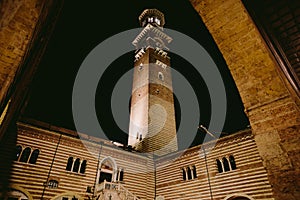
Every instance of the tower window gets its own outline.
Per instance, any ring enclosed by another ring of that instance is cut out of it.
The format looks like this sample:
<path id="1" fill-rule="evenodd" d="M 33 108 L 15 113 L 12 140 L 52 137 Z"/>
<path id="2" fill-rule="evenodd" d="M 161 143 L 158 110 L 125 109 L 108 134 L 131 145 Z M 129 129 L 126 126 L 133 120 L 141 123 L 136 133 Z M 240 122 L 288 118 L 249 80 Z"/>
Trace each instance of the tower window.
<path id="1" fill-rule="evenodd" d="M 160 20 L 157 18 L 155 18 L 155 22 L 159 25 L 160 25 Z"/>
<path id="2" fill-rule="evenodd" d="M 142 134 L 138 135 L 140 136 L 139 139 L 141 142 L 142 138 Z"/>
<path id="3" fill-rule="evenodd" d="M 161 72 L 158 73 L 158 78 L 163 81 L 164 79 L 163 73 Z"/>
<path id="4" fill-rule="evenodd" d="M 148 22 L 153 22 L 153 17 L 149 17 L 148 20 Z"/>
<path id="5" fill-rule="evenodd" d="M 162 62 L 158 60 L 156 60 L 156 64 L 160 66 L 165 70 L 166 70 L 167 66 L 167 65 Z"/>
<path id="6" fill-rule="evenodd" d="M 143 64 L 142 63 L 140 64 L 138 69 L 141 70 L 143 69 Z"/>

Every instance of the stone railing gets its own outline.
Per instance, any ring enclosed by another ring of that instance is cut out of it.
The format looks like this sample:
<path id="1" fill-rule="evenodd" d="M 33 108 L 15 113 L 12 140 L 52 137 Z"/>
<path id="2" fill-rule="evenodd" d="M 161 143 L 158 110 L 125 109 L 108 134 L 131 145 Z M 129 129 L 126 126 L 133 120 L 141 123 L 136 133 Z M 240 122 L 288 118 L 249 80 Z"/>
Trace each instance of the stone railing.
<path id="1" fill-rule="evenodd" d="M 95 194 L 97 194 L 101 192 L 105 193 L 107 191 L 117 191 L 119 195 L 119 197 L 123 200 L 142 200 L 136 196 L 127 189 L 120 183 L 117 183 L 104 181 L 104 182 L 100 183 L 102 184 L 97 184 L 95 188 Z"/>

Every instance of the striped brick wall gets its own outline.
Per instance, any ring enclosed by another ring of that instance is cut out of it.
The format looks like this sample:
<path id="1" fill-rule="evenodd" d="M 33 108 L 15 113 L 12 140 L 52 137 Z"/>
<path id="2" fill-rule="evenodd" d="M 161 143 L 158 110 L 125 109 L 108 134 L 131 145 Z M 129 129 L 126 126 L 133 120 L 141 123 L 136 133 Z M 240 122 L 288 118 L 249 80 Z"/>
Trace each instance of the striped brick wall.
<path id="1" fill-rule="evenodd" d="M 273 192 L 268 180 L 267 172 L 263 166 L 262 161 L 252 135 L 250 131 L 244 131 L 230 136 L 224 137 L 217 142 L 214 148 L 209 147 L 210 143 L 194 147 L 184 152 L 173 154 L 157 160 L 157 195 L 161 195 L 168 199 L 211 199 L 211 194 L 214 200 L 222 200 L 231 195 L 239 193 L 249 196 L 257 200 L 261 199 L 273 199 Z M 217 168 L 216 159 L 221 159 L 230 155 L 234 156 L 237 169 L 219 173 Z M 182 167 L 196 166 L 197 178 L 189 180 L 183 180 Z M 204 153 L 201 148 L 205 148 L 206 160 Z M 207 175 L 207 169 L 209 173 L 209 179 Z"/>
<path id="2" fill-rule="evenodd" d="M 86 140 L 82 142 L 74 133 L 70 135 L 73 132 L 65 133 L 61 133 L 56 131 L 39 128 L 27 124 L 19 123 L 18 128 L 18 134 L 16 144 L 10 143 L 4 145 L 20 145 L 24 148 L 29 147 L 33 149 L 39 149 L 40 153 L 35 164 L 31 164 L 18 161 L 14 161 L 11 170 L 10 185 L 18 186 L 29 192 L 34 199 L 47 199 L 51 199 L 62 194 L 70 192 L 77 195 L 76 197 L 87 199 L 92 194 L 86 192 L 88 186 L 94 186 L 95 180 L 99 173 L 97 169 L 99 160 L 100 163 L 104 158 L 111 157 L 115 162 L 117 167 L 124 170 L 123 184 L 129 191 L 143 199 L 153 199 L 154 195 L 154 190 L 153 165 L 152 158 L 128 152 L 114 146 L 108 141 L 99 140 L 103 145 L 98 142 Z M 79 158 L 81 161 L 86 160 L 87 164 L 86 170 L 84 174 L 68 171 L 66 169 L 67 161 L 71 155 L 74 159 Z M 51 179 L 59 182 L 58 188 L 49 188 L 46 183 Z M 87 150 L 86 145 L 90 145 Z M 7 154 L 7 152 L 2 152 L 2 154 Z"/>
<path id="3" fill-rule="evenodd" d="M 41 150 L 36 164 L 23 163 L 19 161 L 13 161 L 10 179 L 10 186 L 21 188 L 26 191 L 35 199 L 57 199 L 61 199 L 65 195 L 75 195 L 80 199 L 88 199 L 92 194 L 86 191 L 88 186 L 93 186 L 99 177 L 98 164 L 107 158 L 113 159 L 117 169 L 124 169 L 124 175 L 122 184 L 132 193 L 142 199 L 153 199 L 155 194 L 166 199 L 209 199 L 222 200 L 231 196 L 238 195 L 250 197 L 256 200 L 273 200 L 273 191 L 268 179 L 267 172 L 264 167 L 251 131 L 247 130 L 219 139 L 212 149 L 213 142 L 205 144 L 157 158 L 154 163 L 151 155 L 129 152 L 114 146 L 108 141 L 87 136 L 89 135 L 80 134 L 84 140 L 80 140 L 75 132 L 58 128 L 46 129 L 19 122 L 16 143 L 12 142 L 5 145 L 20 145 L 24 148 L 28 147 Z M 73 172 L 65 170 L 69 156 L 87 161 L 87 166 L 84 174 Z M 219 173 L 216 160 L 233 156 L 235 160 L 236 169 Z M 183 180 L 183 169 L 196 167 L 196 172 L 191 180 Z M 49 188 L 46 183 L 50 180 L 57 180 L 59 184 L 57 188 Z M 1 158 L 9 154 L 2 152 Z M 5 172 L 1 169 L 1 176 Z"/>

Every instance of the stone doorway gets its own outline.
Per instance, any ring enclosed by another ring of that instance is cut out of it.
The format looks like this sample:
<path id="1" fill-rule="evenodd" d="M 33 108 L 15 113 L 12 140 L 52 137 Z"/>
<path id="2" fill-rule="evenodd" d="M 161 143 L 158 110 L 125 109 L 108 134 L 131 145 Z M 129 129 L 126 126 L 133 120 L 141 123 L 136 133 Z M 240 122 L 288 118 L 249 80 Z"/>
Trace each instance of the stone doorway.
<path id="1" fill-rule="evenodd" d="M 113 182 L 114 180 L 114 176 L 115 164 L 112 159 L 108 158 L 105 158 L 101 163 L 99 171 L 100 172 L 99 174 L 98 185 L 106 180 L 108 182 Z"/>

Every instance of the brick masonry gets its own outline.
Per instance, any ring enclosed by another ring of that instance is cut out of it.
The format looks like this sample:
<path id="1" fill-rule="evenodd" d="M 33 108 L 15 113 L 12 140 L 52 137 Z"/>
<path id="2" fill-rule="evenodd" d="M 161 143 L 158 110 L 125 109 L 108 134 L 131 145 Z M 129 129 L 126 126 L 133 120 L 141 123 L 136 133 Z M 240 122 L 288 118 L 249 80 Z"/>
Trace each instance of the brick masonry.
<path id="1" fill-rule="evenodd" d="M 0 73 L 0 101 L 2 106 L 5 98 L 19 69 L 22 58 L 24 55 L 29 42 L 33 35 L 34 29 L 38 20 L 39 14 L 42 8 L 38 1 L 34 0 L 20 1 L 11 1 L 5 0 L 1 2 L 0 19 L 0 64 L 1 68 Z"/>
<path id="2" fill-rule="evenodd" d="M 21 108 L 26 98 L 33 77 L 50 37 L 62 6 L 63 1 L 28 0 L 15 0 L 13 1 L 5 0 L 0 2 L 0 112 L 2 113 L 0 119 L 0 139 L 1 139 L 12 120 L 16 120 L 21 111 Z"/>
<path id="3" fill-rule="evenodd" d="M 152 48 L 148 48 L 142 56 L 135 63 L 132 92 L 129 135 L 129 144 L 134 146 L 138 150 L 142 152 L 150 152 L 155 150 L 157 155 L 163 155 L 178 150 L 177 142 L 174 105 L 171 71 L 170 66 L 170 58 L 161 56 Z M 158 60 L 165 64 L 165 68 L 155 63 Z M 163 74 L 163 79 L 158 78 L 159 73 Z M 142 141 L 139 137 L 140 133 L 142 136 Z"/>
<path id="4" fill-rule="evenodd" d="M 123 185 L 132 192 L 141 198 L 149 200 L 154 198 L 153 159 L 150 157 L 133 154 L 116 147 L 109 142 L 99 138 L 95 138 L 82 134 L 80 139 L 75 131 L 68 130 L 38 122 L 39 127 L 34 127 L 28 124 L 18 123 L 16 131 L 18 136 L 15 139 L 15 134 L 11 133 L 8 142 L 1 146 L 5 151 L 1 151 L 0 156 L 1 159 L 10 160 L 12 162 L 9 180 L 9 185 L 4 185 L 0 181 L 0 198 L 2 199 L 2 191 L 3 187 L 8 186 L 28 192 L 32 198 L 28 199 L 45 200 L 62 199 L 62 196 L 66 196 L 72 194 L 81 200 L 86 199 L 92 194 L 86 191 L 88 186 L 94 186 L 97 177 L 99 179 L 98 163 L 108 157 L 113 159 L 116 164 L 114 170 L 121 168 L 124 170 L 124 176 Z M 15 161 L 15 148 L 9 148 L 14 147 L 19 144 L 24 148 L 29 147 L 33 149 L 39 149 L 40 153 L 36 164 L 32 164 Z M 67 161 L 70 156 L 87 161 L 87 167 L 84 174 L 76 173 L 66 170 Z M 55 189 L 47 187 L 47 182 L 51 179 L 59 180 L 59 187 Z M 0 168 L 0 180 L 7 175 L 2 165 Z M 62 130 L 66 133 L 61 135 Z M 40 128 L 46 125 L 47 128 Z M 55 158 L 53 163 L 52 158 Z"/>
<path id="5" fill-rule="evenodd" d="M 192 4 L 203 20 L 214 39 L 225 59 L 240 93 L 245 109 L 250 121 L 258 150 L 263 161 L 263 165 L 267 170 L 269 179 L 274 191 L 276 199 L 300 199 L 299 190 L 299 150 L 298 139 L 300 122 L 299 103 L 299 99 L 291 89 L 261 37 L 251 18 L 240 0 L 191 0 Z M 0 4 L 0 55 L 0 111 L 4 109 L 5 105 L 9 98 L 8 93 L 13 86 L 13 82 L 20 69 L 22 58 L 28 57 L 25 54 L 28 47 L 38 20 L 46 16 L 39 14 L 45 2 L 34 0 L 16 1 L 3 0 Z M 49 24 L 44 23 L 45 27 Z"/>
<path id="6" fill-rule="evenodd" d="M 299 176 L 299 142 L 297 139 L 299 136 L 300 114 L 298 103 L 299 98 L 295 97 L 294 93 L 288 85 L 286 79 L 283 75 L 252 20 L 244 6 L 240 0 L 219 0 L 215 1 L 209 0 L 191 0 L 191 4 L 199 14 L 210 32 L 224 57 L 237 86 L 244 105 L 246 114 L 248 115 L 258 148 L 263 161 L 264 166 L 267 170 L 270 182 L 274 189 L 276 199 L 300 199 L 300 194 L 299 187 L 300 183 Z"/>

